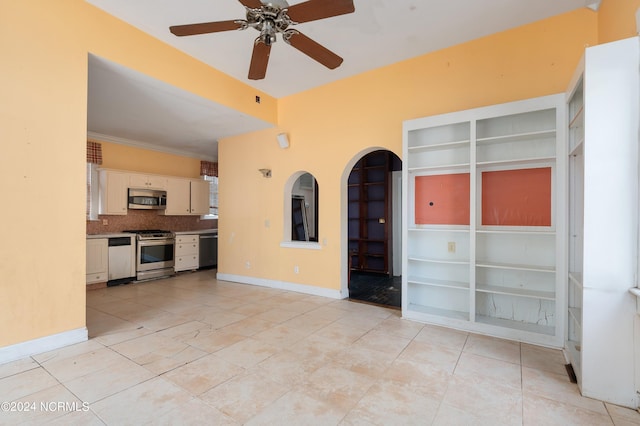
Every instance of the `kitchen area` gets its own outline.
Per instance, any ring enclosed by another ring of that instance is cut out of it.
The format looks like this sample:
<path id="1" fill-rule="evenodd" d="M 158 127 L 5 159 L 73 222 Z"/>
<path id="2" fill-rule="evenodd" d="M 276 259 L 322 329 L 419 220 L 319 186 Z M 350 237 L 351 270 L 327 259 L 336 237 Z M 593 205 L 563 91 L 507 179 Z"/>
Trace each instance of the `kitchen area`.
<path id="1" fill-rule="evenodd" d="M 217 219 L 207 219 L 205 215 L 209 212 L 209 182 L 198 179 L 144 174 L 119 170 L 101 169 L 97 175 L 98 179 L 93 185 L 97 192 L 98 210 L 99 214 L 97 220 L 87 220 L 86 261 L 86 282 L 88 290 L 168 277 L 179 273 L 217 267 Z"/>

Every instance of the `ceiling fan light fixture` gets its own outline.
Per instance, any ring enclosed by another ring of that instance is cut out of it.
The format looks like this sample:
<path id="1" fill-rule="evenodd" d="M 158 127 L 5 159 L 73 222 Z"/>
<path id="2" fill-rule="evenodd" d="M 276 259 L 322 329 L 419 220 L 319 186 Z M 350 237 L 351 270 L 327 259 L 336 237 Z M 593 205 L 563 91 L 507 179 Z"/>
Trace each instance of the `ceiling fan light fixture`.
<path id="1" fill-rule="evenodd" d="M 276 42 L 276 38 L 275 34 L 271 34 L 263 32 L 260 37 L 260 41 L 266 45 L 269 46 Z"/>
<path id="2" fill-rule="evenodd" d="M 260 37 L 261 41 L 268 46 L 269 46 L 276 42 L 276 28 L 273 21 L 270 19 L 265 19 L 263 23 L 261 32 Z"/>

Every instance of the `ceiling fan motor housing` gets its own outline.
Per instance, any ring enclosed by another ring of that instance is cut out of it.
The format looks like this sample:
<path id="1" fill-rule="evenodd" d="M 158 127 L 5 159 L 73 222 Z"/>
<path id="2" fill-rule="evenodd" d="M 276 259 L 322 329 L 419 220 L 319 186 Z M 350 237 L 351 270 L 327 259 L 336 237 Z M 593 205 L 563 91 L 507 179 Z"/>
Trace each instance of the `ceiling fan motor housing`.
<path id="1" fill-rule="evenodd" d="M 247 8 L 246 17 L 246 25 L 255 29 L 260 32 L 259 40 L 267 45 L 270 45 L 276 42 L 276 33 L 283 33 L 290 25 L 295 24 L 287 14 L 287 10 L 269 3 L 258 9 Z"/>

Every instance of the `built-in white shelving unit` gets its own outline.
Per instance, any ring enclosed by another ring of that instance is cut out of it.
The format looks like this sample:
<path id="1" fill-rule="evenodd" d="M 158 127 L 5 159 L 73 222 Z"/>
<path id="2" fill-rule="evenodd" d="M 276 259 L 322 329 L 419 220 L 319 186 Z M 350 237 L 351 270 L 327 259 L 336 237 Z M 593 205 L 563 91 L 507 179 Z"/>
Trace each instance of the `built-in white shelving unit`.
<path id="1" fill-rule="evenodd" d="M 582 316 L 582 304 L 583 290 L 582 273 L 583 269 L 584 211 L 584 89 L 584 76 L 580 75 L 571 92 L 567 103 L 568 109 L 568 162 L 569 178 L 568 189 L 569 211 L 568 268 L 567 293 L 568 311 L 567 338 L 565 346 L 576 376 L 581 382 Z"/>
<path id="2" fill-rule="evenodd" d="M 568 270 L 564 280 L 567 293 L 567 328 L 565 350 L 576 374 L 581 391 L 584 396 L 634 408 L 638 407 L 640 383 L 634 383 L 634 371 L 640 368 L 638 356 L 634 351 L 634 342 L 640 335 L 634 328 L 637 300 L 628 290 L 637 285 L 638 257 L 638 150 L 640 118 L 640 44 L 638 36 L 628 39 L 587 48 L 568 90 L 566 99 L 568 115 L 565 124 L 568 134 L 567 158 L 568 164 Z"/>
<path id="3" fill-rule="evenodd" d="M 564 286 L 566 202 L 561 195 L 566 193 L 565 164 L 566 141 L 564 128 L 565 116 L 564 95 L 545 97 L 407 121 L 404 125 L 403 244 L 403 318 L 555 347 L 563 346 L 566 309 Z"/>

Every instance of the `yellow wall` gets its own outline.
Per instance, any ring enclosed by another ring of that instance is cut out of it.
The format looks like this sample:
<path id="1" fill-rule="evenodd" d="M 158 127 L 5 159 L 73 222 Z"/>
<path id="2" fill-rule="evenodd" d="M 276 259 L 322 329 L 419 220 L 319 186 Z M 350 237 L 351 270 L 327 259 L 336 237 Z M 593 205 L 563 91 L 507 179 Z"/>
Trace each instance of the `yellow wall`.
<path id="1" fill-rule="evenodd" d="M 640 0 L 603 0 L 598 14 L 599 36 L 599 43 L 605 43 L 626 38 L 631 37 L 637 34 L 635 15 L 640 5 Z"/>
<path id="2" fill-rule="evenodd" d="M 278 281 L 292 282 L 339 290 L 346 276 L 346 230 L 341 210 L 345 200 L 345 177 L 362 153 L 374 146 L 386 148 L 401 156 L 402 120 L 556 93 L 565 91 L 585 46 L 597 44 L 597 14 L 584 9 L 399 63 L 278 100 L 279 129 L 289 134 L 291 145 L 288 149 L 280 149 L 275 138 L 276 130 L 268 130 L 221 141 L 219 150 L 220 168 L 220 272 Z M 300 170 L 306 170 L 317 178 L 319 186 L 319 238 L 327 242 L 319 251 L 279 247 L 283 237 L 284 186 L 289 176 Z M 273 169 L 273 177 L 265 180 L 257 170 L 266 167 Z M 294 265 L 299 265 L 299 274 L 294 273 Z"/>
<path id="3" fill-rule="evenodd" d="M 85 245 L 84 190 L 88 53 L 92 53 L 274 124 L 290 134 L 291 148 L 278 149 L 274 129 L 225 140 L 220 145 L 221 194 L 221 272 L 335 288 L 340 286 L 341 240 L 344 231 L 340 217 L 344 175 L 362 152 L 378 145 L 400 154 L 402 120 L 433 114 L 563 91 L 585 45 L 597 43 L 599 27 L 602 40 L 624 37 L 632 28 L 627 16 L 637 8 L 637 0 L 604 0 L 599 23 L 595 13 L 582 10 L 374 71 L 278 101 L 191 58 L 80 0 L 0 0 L 0 145 L 0 188 L 3 243 L 0 247 L 0 323 L 5 325 L 0 333 L 1 347 L 85 326 Z M 328 242 L 320 251 L 279 248 L 282 236 L 283 184 L 297 170 L 308 170 L 318 178 L 320 187 L 320 239 Z M 262 179 L 257 168 L 272 167 L 273 179 Z M 261 105 L 254 102 L 255 94 L 262 96 Z M 293 274 L 293 265 L 299 265 L 300 274 Z"/>
<path id="4" fill-rule="evenodd" d="M 88 53 L 93 53 L 266 121 L 275 123 L 277 116 L 276 100 L 207 66 L 97 9 L 82 0 L 30 0 L 12 1 L 0 0 L 0 7 L 0 158 L 0 192 L 2 203 L 0 214 L 3 241 L 0 247 L 0 343 L 2 347 L 85 326 L 85 166 Z M 254 100 L 256 93 L 263 98 L 259 106 Z"/>
<path id="5" fill-rule="evenodd" d="M 200 178 L 200 160 L 195 158 L 172 154 L 146 149 L 114 143 L 95 140 L 101 143 L 103 154 L 103 168 L 116 169 L 162 175 L 196 178 Z"/>
<path id="6" fill-rule="evenodd" d="M 84 245 L 82 239 L 84 231 L 82 178 L 86 135 L 86 96 L 86 77 L 86 53 L 73 29 L 65 26 L 66 16 L 70 12 L 70 2 L 52 2 L 50 7 L 33 7 L 33 2 L 13 2 L 1 1 L 0 6 L 0 55 L 2 62 L 0 69 L 0 142 L 2 146 L 0 157 L 0 193 L 2 197 L 1 218 L 3 242 L 0 246 L 0 320 L 3 325 L 0 337 L 1 346 L 84 326 L 85 294 L 80 291 L 84 273 Z"/>

